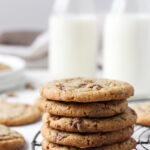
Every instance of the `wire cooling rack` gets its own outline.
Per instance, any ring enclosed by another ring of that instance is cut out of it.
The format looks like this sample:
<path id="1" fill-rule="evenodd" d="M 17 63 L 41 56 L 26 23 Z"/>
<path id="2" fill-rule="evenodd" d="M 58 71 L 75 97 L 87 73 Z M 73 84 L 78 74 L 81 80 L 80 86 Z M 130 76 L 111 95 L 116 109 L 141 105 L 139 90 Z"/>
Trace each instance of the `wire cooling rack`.
<path id="1" fill-rule="evenodd" d="M 137 145 L 136 149 L 133 150 L 150 150 L 150 127 L 143 126 L 139 125 L 135 125 L 135 129 L 134 133 L 132 137 L 135 139 L 136 139 Z M 32 142 L 32 150 L 42 150 L 41 144 L 42 138 L 41 133 L 40 135 L 40 131 L 38 132 L 37 132 Z M 140 100 L 132 100 L 128 103 L 138 103 L 150 101 L 150 99 L 144 99 Z"/>

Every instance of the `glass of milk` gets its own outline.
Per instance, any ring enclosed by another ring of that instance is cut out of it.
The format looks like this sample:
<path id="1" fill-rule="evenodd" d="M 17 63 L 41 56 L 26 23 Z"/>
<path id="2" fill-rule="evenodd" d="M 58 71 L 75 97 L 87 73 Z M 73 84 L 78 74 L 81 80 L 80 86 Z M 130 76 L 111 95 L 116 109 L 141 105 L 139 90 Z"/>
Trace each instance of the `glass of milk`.
<path id="1" fill-rule="evenodd" d="M 93 77 L 96 74 L 97 68 L 98 34 L 98 23 L 97 18 L 94 12 L 95 8 L 94 7 L 94 0 L 55 0 L 54 10 L 52 15 L 50 16 L 49 21 L 49 68 L 50 72 L 54 78 L 63 78 L 81 76 Z"/>
<path id="2" fill-rule="evenodd" d="M 121 12 L 113 12 L 107 15 L 104 27 L 104 41 L 103 45 L 104 61 L 104 77 L 122 80 L 129 82 L 135 87 L 135 96 L 145 97 L 150 95 L 150 14 L 145 10 L 148 4 L 144 2 L 149 2 L 142 0 L 131 2 L 131 1 L 120 0 L 115 2 L 119 2 L 121 7 L 122 8 L 118 7 Z M 134 6 L 132 10 L 132 2 Z"/>

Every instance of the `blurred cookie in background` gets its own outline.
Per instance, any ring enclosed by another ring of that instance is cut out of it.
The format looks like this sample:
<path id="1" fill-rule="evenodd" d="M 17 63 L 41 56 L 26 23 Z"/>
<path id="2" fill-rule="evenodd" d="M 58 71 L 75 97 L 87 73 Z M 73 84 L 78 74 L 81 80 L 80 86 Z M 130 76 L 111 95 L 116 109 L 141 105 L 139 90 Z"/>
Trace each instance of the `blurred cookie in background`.
<path id="1" fill-rule="evenodd" d="M 26 104 L 18 103 L 12 103 L 4 101 L 0 101 L 0 124 L 2 124 L 10 126 L 16 126 L 28 124 L 32 123 L 40 119 L 41 115 L 41 111 L 37 108 L 34 106 Z"/>
<path id="2" fill-rule="evenodd" d="M 135 110 L 137 114 L 137 119 L 136 123 L 139 124 L 143 125 L 150 126 L 150 103 L 145 103 L 141 104 L 137 104 L 131 105 L 131 108 Z"/>
<path id="3" fill-rule="evenodd" d="M 0 150 L 18 150 L 22 148 L 25 144 L 25 141 L 23 136 L 19 133 L 15 131 L 10 129 L 9 127 L 2 125 L 0 125 Z"/>
<path id="4" fill-rule="evenodd" d="M 44 98 L 40 97 L 38 97 L 35 101 L 34 103 L 35 107 L 39 108 L 42 112 L 44 111 L 44 107 L 45 103 L 46 100 Z"/>

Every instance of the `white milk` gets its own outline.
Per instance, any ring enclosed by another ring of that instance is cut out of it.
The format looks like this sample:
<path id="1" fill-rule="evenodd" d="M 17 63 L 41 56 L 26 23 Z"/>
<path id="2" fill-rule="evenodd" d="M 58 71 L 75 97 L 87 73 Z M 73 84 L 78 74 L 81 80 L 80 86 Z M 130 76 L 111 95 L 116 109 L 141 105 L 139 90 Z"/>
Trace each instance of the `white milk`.
<path id="1" fill-rule="evenodd" d="M 87 15 L 81 15 L 83 16 L 75 15 L 69 15 L 67 16 L 54 16 L 50 18 L 50 25 L 49 23 L 50 31 L 50 60 L 49 64 L 50 66 L 50 70 L 54 78 L 62 78 L 80 76 L 95 76 L 97 65 L 96 57 L 97 55 L 97 40 L 98 42 L 97 20 L 95 16 Z"/>
<path id="2" fill-rule="evenodd" d="M 142 14 L 140 15 L 127 15 L 123 14 L 121 15 L 109 15 L 106 20 L 105 24 L 104 39 L 104 76 L 110 78 L 127 81 L 134 85 L 135 87 L 135 92 L 137 96 L 139 95 L 141 96 L 150 95 L 150 16 Z"/>

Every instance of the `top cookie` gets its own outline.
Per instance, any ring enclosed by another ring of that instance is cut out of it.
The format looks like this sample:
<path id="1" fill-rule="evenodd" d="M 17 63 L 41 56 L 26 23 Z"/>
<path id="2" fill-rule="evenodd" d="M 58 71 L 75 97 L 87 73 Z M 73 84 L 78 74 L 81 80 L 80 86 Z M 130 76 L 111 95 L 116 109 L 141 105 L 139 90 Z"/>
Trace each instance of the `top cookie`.
<path id="1" fill-rule="evenodd" d="M 125 82 L 107 79 L 87 78 L 83 78 L 77 77 L 79 78 L 74 78 L 58 80 L 53 81 L 48 83 L 43 86 L 42 87 L 40 91 L 42 97 L 46 98 L 47 99 L 66 101 L 83 102 L 89 102 L 104 101 L 115 100 L 126 99 L 133 95 L 134 94 L 134 90 L 132 86 L 129 84 Z"/>

